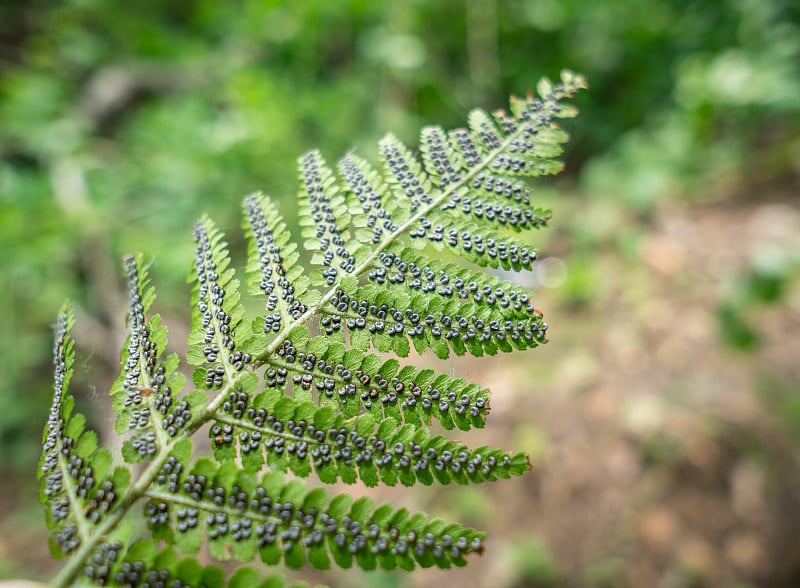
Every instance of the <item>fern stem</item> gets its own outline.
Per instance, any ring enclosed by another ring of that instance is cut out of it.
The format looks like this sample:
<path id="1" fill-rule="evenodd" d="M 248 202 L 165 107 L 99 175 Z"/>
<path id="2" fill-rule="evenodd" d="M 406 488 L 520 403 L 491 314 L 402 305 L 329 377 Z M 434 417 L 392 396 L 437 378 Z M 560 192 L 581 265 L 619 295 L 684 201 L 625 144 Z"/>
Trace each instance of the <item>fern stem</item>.
<path id="1" fill-rule="evenodd" d="M 200 500 L 194 500 L 176 494 L 154 491 L 149 491 L 145 493 L 145 497 L 189 508 L 194 508 L 208 512 L 225 514 L 232 517 L 237 517 L 242 516 L 242 511 L 234 508 L 223 506 L 219 506 L 211 502 Z M 276 516 L 269 516 L 247 510 L 247 517 L 255 521 L 264 522 L 274 522 L 282 525 L 282 520 Z"/>
<path id="2" fill-rule="evenodd" d="M 229 424 L 236 427 L 276 437 L 282 438 L 288 441 L 304 441 L 312 445 L 319 445 L 323 443 L 307 437 L 299 436 L 289 433 L 283 431 L 279 432 L 272 428 L 268 427 L 260 427 L 243 420 L 239 420 L 217 415 L 213 420 L 220 423 Z"/>

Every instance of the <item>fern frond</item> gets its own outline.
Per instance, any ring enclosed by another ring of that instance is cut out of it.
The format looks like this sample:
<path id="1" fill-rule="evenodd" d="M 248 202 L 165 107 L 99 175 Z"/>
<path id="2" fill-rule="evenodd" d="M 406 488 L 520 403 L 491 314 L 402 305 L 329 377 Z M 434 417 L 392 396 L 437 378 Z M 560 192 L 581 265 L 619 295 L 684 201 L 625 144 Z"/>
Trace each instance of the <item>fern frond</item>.
<path id="1" fill-rule="evenodd" d="M 189 471 L 175 471 L 181 460 L 168 461 L 153 489 L 148 491 L 145 512 L 154 536 L 174 544 L 185 553 L 196 554 L 204 534 L 215 558 L 249 561 L 257 554 L 264 563 L 273 565 L 282 561 L 292 568 L 302 567 L 306 562 L 318 569 L 328 569 L 331 556 L 340 567 L 349 567 L 354 563 L 365 570 L 377 567 L 412 569 L 416 563 L 424 567 L 464 565 L 466 554 L 482 549 L 483 534 L 421 514 L 410 515 L 406 509 L 395 509 L 386 504 L 376 508 L 368 497 L 355 500 L 341 493 L 331 500 L 322 488 L 308 490 L 300 480 L 287 481 L 279 473 L 271 472 L 259 478 L 241 471 L 230 461 L 218 466 L 208 459 L 200 459 Z"/>
<path id="2" fill-rule="evenodd" d="M 554 124 L 553 119 L 573 115 L 574 111 L 560 102 L 585 86 L 581 79 L 568 72 L 562 72 L 562 82 L 557 85 L 540 85 L 547 92 L 539 97 L 512 101 L 513 119 L 501 110 L 495 113 L 499 128 L 483 110 L 474 110 L 469 116 L 470 130 L 458 129 L 448 134 L 438 127 L 428 127 L 421 132 L 421 140 L 424 169 L 394 137 L 388 136 L 381 144 L 381 151 L 395 189 L 395 196 L 411 198 L 411 212 L 424 205 L 408 232 L 409 236 L 445 245 L 481 265 L 511 269 L 528 268 L 537 255 L 523 243 L 496 230 L 493 225 L 518 230 L 545 225 L 550 216 L 548 211 L 529 206 L 528 194 L 515 176 L 537 176 L 557 173 L 562 167 L 557 159 L 567 135 Z M 454 227 L 454 213 L 466 214 L 471 222 Z M 514 197 L 523 207 L 497 201 L 500 194 L 507 198 Z"/>
<path id="3" fill-rule="evenodd" d="M 196 256 L 191 278 L 195 283 L 192 299 L 192 326 L 189 338 L 190 349 L 187 354 L 187 360 L 191 365 L 202 366 L 193 373 L 193 382 L 199 388 L 215 390 L 232 381 L 236 373 L 241 372 L 250 362 L 253 356 L 240 348 L 247 348 L 246 336 L 248 329 L 240 326 L 245 311 L 240 303 L 239 282 L 235 275 L 235 270 L 230 267 L 230 255 L 222 233 L 209 218 L 196 223 L 194 230 Z"/>
<path id="4" fill-rule="evenodd" d="M 315 395 L 317 404 L 333 406 L 345 418 L 353 417 L 365 412 L 372 414 L 375 419 L 389 418 L 418 425 L 437 419 L 447 430 L 454 427 L 464 430 L 474 427 L 483 427 L 489 410 L 489 391 L 446 374 L 437 374 L 432 370 L 418 370 L 411 366 L 402 366 L 394 359 L 385 359 L 375 354 L 367 354 L 326 337 L 315 337 L 309 340 L 307 330 L 298 327 L 290 336 L 291 347 L 283 346 L 267 361 L 268 367 L 265 374 L 267 387 L 290 392 L 295 398 L 309 400 Z"/>
<path id="5" fill-rule="evenodd" d="M 149 279 L 141 257 L 125 256 L 123 262 L 128 288 L 128 320 L 129 333 L 121 358 L 122 369 L 110 392 L 114 399 L 113 408 L 117 416 L 115 423 L 115 432 L 119 434 L 132 433 L 132 438 L 126 440 L 123 446 L 123 457 L 129 462 L 136 462 L 151 458 L 165 446 L 167 438 L 176 436 L 188 423 L 191 417 L 191 406 L 186 398 L 176 401 L 176 394 L 182 390 L 185 384 L 185 377 L 178 371 L 179 361 L 177 354 L 163 355 L 167 344 L 167 329 L 161 322 L 159 315 L 147 316 L 155 297 L 154 289 L 149 285 Z"/>
<path id="6" fill-rule="evenodd" d="M 351 153 L 340 160 L 339 167 L 345 186 L 350 198 L 350 209 L 354 230 L 354 236 L 358 242 L 378 244 L 387 236 L 398 231 L 398 226 L 393 220 L 391 214 L 383 204 L 388 188 L 383 182 L 381 176 L 365 161 Z"/>
<path id="7" fill-rule="evenodd" d="M 523 474 L 530 467 L 524 454 L 509 455 L 500 450 L 483 447 L 471 452 L 464 444 L 452 442 L 441 436 L 432 436 L 426 427 L 412 423 L 401 424 L 390 416 L 377 419 L 369 413 L 349 420 L 329 407 L 318 408 L 314 403 L 301 401 L 269 391 L 253 394 L 241 384 L 226 399 L 210 430 L 216 458 L 222 464 L 240 459 L 247 471 L 261 471 L 265 461 L 273 471 L 291 471 L 302 478 L 308 476 L 312 468 L 323 482 L 332 483 L 338 480 L 353 484 L 358 478 L 368 486 L 375 486 L 379 480 L 388 485 L 424 483 L 472 483 Z M 465 393 L 459 400 L 453 392 L 444 397 L 431 385 L 429 395 L 439 398 L 436 409 L 443 413 L 448 411 L 451 403 L 462 407 L 470 397 Z M 383 376 L 377 375 L 376 382 L 388 382 Z M 396 361 L 390 368 L 397 369 Z"/>
<path id="8" fill-rule="evenodd" d="M 398 246 L 389 248 L 380 254 L 367 275 L 368 280 L 381 288 L 399 292 L 408 291 L 426 296 L 430 299 L 438 296 L 444 304 L 451 300 L 469 301 L 481 308 L 485 307 L 496 314 L 496 320 L 520 319 L 527 320 L 534 315 L 541 318 L 541 312 L 536 310 L 531 303 L 531 292 L 524 288 L 485 272 L 475 271 L 468 268 L 429 257 L 411 249 Z"/>
<path id="9" fill-rule="evenodd" d="M 98 437 L 93 431 L 85 430 L 84 416 L 74 412 L 74 399 L 68 392 L 74 358 L 74 342 L 68 335 L 75 322 L 71 308 L 66 304 L 62 307 L 56 326 L 54 349 L 54 395 L 47 424 L 43 433 L 43 453 L 39 462 L 38 475 L 40 482 L 39 501 L 47 506 L 46 513 L 48 526 L 51 530 L 50 545 L 53 556 L 62 557 L 74 551 L 93 534 L 93 528 L 103 520 L 107 512 L 117 505 L 129 482 L 129 472 L 123 468 L 111 469 L 112 459 L 109 451 L 98 448 Z"/>
<path id="10" fill-rule="evenodd" d="M 299 263 L 299 257 L 295 243 L 291 242 L 289 232 L 279 212 L 270 199 L 259 193 L 246 197 L 244 201 L 245 223 L 245 232 L 248 239 L 248 263 L 246 271 L 248 277 L 249 291 L 253 294 L 261 294 L 267 297 L 266 309 L 267 313 L 263 319 L 263 332 L 267 334 L 277 333 L 286 322 L 297 319 L 319 300 L 319 292 L 309 288 L 310 280 L 304 273 L 304 269 Z"/>
<path id="11" fill-rule="evenodd" d="M 312 252 L 313 270 L 307 271 L 274 202 L 258 192 L 243 199 L 244 227 L 248 241 L 247 292 L 265 299 L 265 313 L 246 321 L 237 277 L 222 232 L 206 217 L 194 226 L 195 260 L 192 272 L 192 318 L 186 360 L 195 369 L 187 391 L 176 354 L 166 354 L 167 330 L 150 310 L 155 298 L 141 257 L 125 257 L 129 334 L 121 356 L 121 371 L 112 389 L 116 433 L 126 435 L 121 456 L 129 463 L 143 462 L 132 485 L 128 469 L 111 469 L 111 455 L 85 427 L 67 390 L 73 362 L 72 313 L 64 306 L 56 328 L 54 396 L 39 465 L 40 499 L 46 505 L 54 555 L 71 557 L 55 580 L 55 586 L 69 586 L 81 576 L 96 585 L 224 586 L 222 571 L 179 558 L 175 550 L 194 556 L 205 543 L 213 557 L 271 564 L 381 568 L 465 565 L 467 554 L 483 550 L 483 533 L 405 510 L 306 487 L 301 479 L 313 474 L 323 483 L 420 484 L 478 483 L 519 475 L 531 468 L 526 455 L 488 447 L 472 448 L 429 431 L 435 420 L 447 430 L 483 427 L 489 412 L 489 391 L 465 380 L 408 365 L 369 350 L 404 356 L 431 350 L 440 358 L 469 353 L 474 356 L 534 347 L 546 341 L 547 326 L 526 290 L 480 269 L 432 258 L 430 250 L 448 250 L 480 267 L 529 269 L 538 253 L 517 235 L 521 230 L 546 225 L 551 212 L 533 206 L 523 178 L 557 172 L 565 134 L 553 121 L 576 113 L 561 101 L 585 86 L 582 78 L 565 71 L 559 84 L 539 83 L 539 96 L 511 100 L 511 113 L 474 110 L 467 128 L 448 132 L 435 126 L 422 129 L 420 159 L 391 134 L 380 142 L 382 165 L 376 169 L 351 152 L 332 170 L 316 150 L 300 158 L 299 216 L 304 246 Z M 255 571 L 244 568 L 232 576 L 227 586 L 285 586 L 281 578 L 260 579 Z M 142 504 L 152 539 L 129 544 L 132 527 L 128 513 Z M 192 435 L 206 425 L 214 458 L 193 459 Z"/>
<path id="12" fill-rule="evenodd" d="M 446 359 L 451 350 L 458 356 L 469 352 L 478 357 L 484 353 L 492 355 L 498 351 L 531 348 L 545 341 L 546 326 L 537 314 L 508 318 L 497 308 L 458 299 L 443 300 L 440 296 L 418 293 L 411 296 L 399 289 L 389 290 L 373 284 L 368 284 L 349 291 L 340 288 L 321 311 L 323 315 L 322 322 L 326 335 L 331 336 L 347 328 L 351 347 L 365 351 L 370 344 L 380 351 L 393 351 L 404 358 L 409 353 L 409 339 L 420 354 L 430 347 L 439 358 Z M 498 298 L 491 289 L 488 295 Z"/>
<path id="13" fill-rule="evenodd" d="M 328 167 L 318 151 L 309 151 L 300 160 L 300 176 L 302 189 L 299 196 L 300 224 L 303 229 L 304 244 L 307 249 L 313 251 L 312 263 L 324 265 L 322 272 L 312 272 L 312 284 L 317 285 L 332 285 L 340 275 L 354 274 L 356 266 L 356 258 L 350 244 L 345 240 L 350 220 L 346 204 L 332 171 Z"/>

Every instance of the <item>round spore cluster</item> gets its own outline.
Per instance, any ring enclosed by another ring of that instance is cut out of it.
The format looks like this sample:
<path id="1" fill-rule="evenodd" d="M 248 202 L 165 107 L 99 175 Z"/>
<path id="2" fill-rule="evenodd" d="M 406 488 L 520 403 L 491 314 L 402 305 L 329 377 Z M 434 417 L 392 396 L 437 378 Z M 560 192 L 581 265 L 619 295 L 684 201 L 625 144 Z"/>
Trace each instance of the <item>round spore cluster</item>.
<path id="1" fill-rule="evenodd" d="M 249 399 L 249 395 L 243 391 L 243 386 L 238 382 L 228 394 L 221 407 L 222 411 L 229 413 L 235 418 L 241 418 L 248 405 Z"/>
<path id="2" fill-rule="evenodd" d="M 63 553 L 67 554 L 77 549 L 80 544 L 80 538 L 78 532 L 78 526 L 74 523 L 70 523 L 61 528 L 54 536 L 54 541 Z"/>
<path id="3" fill-rule="evenodd" d="M 84 575 L 96 585 L 105 586 L 108 582 L 119 556 L 122 546 L 120 542 L 115 541 L 110 543 L 103 543 L 96 549 L 94 554 L 90 557 L 84 569 Z"/>
<path id="4" fill-rule="evenodd" d="M 176 436 L 181 429 L 191 422 L 192 415 L 189 403 L 184 400 L 175 405 L 174 409 L 164 416 L 162 423 L 163 428 L 170 437 Z"/>
<path id="5" fill-rule="evenodd" d="M 151 527 L 155 527 L 167 525 L 170 519 L 170 507 L 168 503 L 161 500 L 150 500 L 145 504 L 144 513 L 148 518 L 148 522 Z"/>
<path id="6" fill-rule="evenodd" d="M 291 340 L 292 339 L 286 338 L 276 351 L 277 355 L 284 358 L 286 362 L 291 364 L 295 362 L 297 357 L 297 348 Z"/>
<path id="7" fill-rule="evenodd" d="M 140 457 L 145 459 L 154 457 L 158 452 L 158 448 L 156 435 L 154 431 L 147 431 L 133 438 L 130 442 L 132 447 Z"/>
<path id="8" fill-rule="evenodd" d="M 171 571 L 167 569 L 152 569 L 140 559 L 132 561 L 124 561 L 118 565 L 112 573 L 114 584 L 128 588 L 206 588 L 205 584 L 200 583 L 193 587 L 179 578 Z"/>
<path id="9" fill-rule="evenodd" d="M 87 508 L 86 513 L 87 518 L 94 524 L 98 523 L 103 514 L 110 510 L 111 506 L 115 503 L 118 497 L 116 492 L 114 483 L 109 480 L 105 480 L 98 488 L 94 494 Z"/>
<path id="10" fill-rule="evenodd" d="M 169 456 L 155 479 L 156 484 L 166 485 L 169 492 L 177 492 L 179 488 L 180 477 L 183 470 L 183 466 L 175 456 Z"/>

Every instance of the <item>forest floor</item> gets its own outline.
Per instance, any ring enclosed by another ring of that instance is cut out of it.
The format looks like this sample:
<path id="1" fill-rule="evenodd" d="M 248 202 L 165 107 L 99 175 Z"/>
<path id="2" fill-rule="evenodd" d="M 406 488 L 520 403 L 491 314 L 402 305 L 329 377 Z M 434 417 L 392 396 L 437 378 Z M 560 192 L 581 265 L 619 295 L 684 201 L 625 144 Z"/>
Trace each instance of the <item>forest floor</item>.
<path id="1" fill-rule="evenodd" d="M 304 575 L 310 581 L 339 586 L 421 587 L 658 588 L 792 588 L 800 585 L 800 454 L 797 450 L 799 428 L 786 424 L 798 410 L 796 395 L 800 382 L 800 287 L 791 288 L 778 304 L 758 308 L 751 314 L 761 339 L 756 349 L 746 352 L 733 350 L 720 341 L 716 308 L 735 277 L 743 274 L 754 251 L 761 247 L 800 247 L 800 212 L 790 199 L 659 208 L 642 230 L 631 253 L 621 254 L 618 247 L 603 247 L 591 260 L 599 283 L 590 301 L 565 306 L 559 289 L 538 289 L 535 300 L 551 325 L 550 342 L 540 349 L 515 356 L 444 361 L 445 369 L 489 387 L 494 392 L 488 428 L 458 436 L 465 442 L 529 451 L 534 470 L 524 477 L 472 488 L 347 489 L 458 521 L 488 531 L 485 553 L 457 571 L 424 570 L 411 575 L 342 571 Z M 29 519 L 35 486 L 28 480 L 0 486 L 0 573 L 46 578 L 55 565 L 48 557 L 39 519 Z"/>

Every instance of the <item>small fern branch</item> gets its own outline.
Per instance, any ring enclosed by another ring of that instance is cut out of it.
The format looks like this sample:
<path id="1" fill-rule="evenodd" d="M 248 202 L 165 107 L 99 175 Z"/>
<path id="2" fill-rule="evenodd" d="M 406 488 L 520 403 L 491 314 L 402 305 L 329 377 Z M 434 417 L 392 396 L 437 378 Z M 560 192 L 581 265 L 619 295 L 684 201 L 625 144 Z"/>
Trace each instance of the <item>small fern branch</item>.
<path id="1" fill-rule="evenodd" d="M 418 482 L 429 484 L 436 480 L 442 483 L 474 483 L 521 474 L 530 467 L 524 454 L 510 455 L 498 449 L 481 448 L 473 451 L 462 444 L 453 442 L 442 436 L 431 436 L 427 428 L 409 423 L 402 425 L 389 417 L 376 421 L 370 413 L 348 420 L 326 407 L 318 410 L 313 403 L 300 403 L 289 397 L 264 395 L 244 417 L 217 416 L 210 432 L 217 459 L 223 463 L 239 458 L 247 471 L 260 471 L 266 461 L 272 471 L 291 471 L 302 478 L 308 476 L 312 467 L 322 482 L 331 483 L 340 480 L 353 484 L 359 478 L 368 486 L 375 486 L 379 480 L 388 485 L 399 483 L 410 486 Z M 246 393 L 239 392 L 227 408 L 236 413 L 239 400 Z"/>
<path id="2" fill-rule="evenodd" d="M 169 438 L 175 436 L 188 422 L 189 406 L 185 399 L 176 403 L 173 390 L 181 391 L 185 383 L 183 375 L 178 371 L 179 359 L 176 353 L 163 357 L 167 339 L 167 331 L 158 314 L 148 318 L 148 312 L 155 299 L 155 293 L 149 282 L 141 257 L 124 256 L 123 263 L 128 285 L 128 316 L 129 334 L 121 358 L 122 370 L 110 392 L 114 399 L 113 407 L 116 414 L 115 432 L 119 434 L 132 433 L 132 438 L 126 440 L 123 446 L 123 455 L 128 462 L 138 462 L 150 458 L 166 446 Z"/>
<path id="3" fill-rule="evenodd" d="M 341 494 L 331 500 L 322 488 L 307 490 L 300 481 L 287 482 L 281 475 L 271 471 L 260 479 L 241 471 L 230 461 L 218 466 L 206 459 L 199 460 L 188 475 L 183 475 L 180 459 L 173 457 L 165 466 L 154 487 L 145 494 L 149 500 L 145 510 L 154 536 L 175 543 L 185 553 L 197 553 L 205 534 L 212 554 L 217 558 L 250 561 L 257 554 L 264 563 L 271 565 L 283 561 L 292 568 L 301 568 L 307 562 L 317 569 L 328 569 L 330 555 L 341 567 L 350 567 L 353 561 L 366 570 L 376 567 L 413 569 L 414 565 L 448 567 L 452 564 L 465 565 L 464 554 L 482 549 L 483 534 L 455 525 L 447 525 L 422 515 L 411 515 L 404 509 L 395 509 L 386 504 L 376 508 L 367 497 L 356 500 Z"/>
<path id="4" fill-rule="evenodd" d="M 458 428 L 464 430 L 483 427 L 489 410 L 489 393 L 486 389 L 446 374 L 437 374 L 432 370 L 418 370 L 411 366 L 402 366 L 395 358 L 385 359 L 375 354 L 365 354 L 359 349 L 348 349 L 340 342 L 318 337 L 308 340 L 307 332 L 299 327 L 289 337 L 296 342 L 297 355 L 287 357 L 285 352 L 271 357 L 265 374 L 267 387 L 287 392 L 291 386 L 293 396 L 298 397 L 302 394 L 296 389 L 305 390 L 309 397 L 315 392 L 317 404 L 332 407 L 345 418 L 353 417 L 365 412 L 377 419 L 390 418 L 419 425 L 428 424 L 435 418 L 447 429 Z"/>
<path id="5" fill-rule="evenodd" d="M 575 111 L 559 103 L 561 99 L 569 97 L 586 86 L 584 79 L 566 71 L 562 73 L 562 82 L 556 89 L 549 83 L 540 84 L 539 91 L 542 98 L 537 100 L 530 95 L 526 101 L 512 101 L 512 107 L 517 120 L 514 125 L 505 127 L 509 132 L 506 138 L 482 158 L 472 153 L 476 150 L 464 138 L 460 143 L 468 170 L 459 181 L 450 183 L 436 196 L 416 208 L 405 221 L 395 226 L 393 230 L 386 233 L 384 238 L 372 248 L 370 253 L 347 272 L 352 276 L 360 276 L 367 272 L 383 251 L 399 237 L 418 225 L 421 220 L 450 199 L 460 189 L 468 189 L 470 182 L 481 174 L 500 168 L 515 172 L 514 167 L 504 155 L 505 151 L 527 136 L 538 134 L 540 129 L 552 126 L 552 118 L 574 116 Z M 293 321 L 285 325 L 263 352 L 254 359 L 255 366 L 262 365 L 278 348 L 294 328 L 309 321 L 333 298 L 341 287 L 343 279 L 337 275 L 318 303 L 311 306 Z M 560 167 L 560 163 L 554 167 L 543 161 L 537 168 L 531 168 L 530 173 L 555 173 Z M 564 135 L 551 129 L 551 136 L 544 139 L 547 146 L 564 140 Z M 395 142 L 390 135 L 384 142 Z M 520 170 L 529 166 L 525 165 Z"/>

